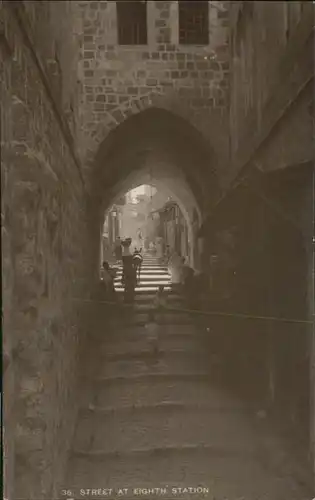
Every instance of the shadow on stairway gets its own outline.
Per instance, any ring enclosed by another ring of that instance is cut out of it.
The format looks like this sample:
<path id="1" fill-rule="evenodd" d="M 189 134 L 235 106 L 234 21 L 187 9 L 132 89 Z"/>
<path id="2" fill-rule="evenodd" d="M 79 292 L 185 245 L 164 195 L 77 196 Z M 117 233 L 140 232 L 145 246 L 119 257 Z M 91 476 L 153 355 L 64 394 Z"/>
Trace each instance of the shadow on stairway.
<path id="1" fill-rule="evenodd" d="M 95 305 L 90 335 L 90 348 L 81 367 L 81 396 L 79 416 L 68 466 L 66 488 L 76 498 L 139 498 L 192 498 L 262 500 L 309 500 L 310 490 L 306 480 L 301 482 L 278 437 L 269 429 L 254 403 L 246 403 L 231 392 L 224 377 L 225 371 L 224 363 L 212 349 L 211 332 L 187 313 L 165 311 L 158 327 L 159 352 L 156 356 L 152 354 L 145 327 L 148 308 L 152 307 L 152 299 L 159 283 L 169 284 L 167 271 L 151 261 L 145 263 L 135 303 L 132 307 Z M 180 305 L 180 296 L 169 299 Z M 122 290 L 117 276 L 116 289 Z"/>

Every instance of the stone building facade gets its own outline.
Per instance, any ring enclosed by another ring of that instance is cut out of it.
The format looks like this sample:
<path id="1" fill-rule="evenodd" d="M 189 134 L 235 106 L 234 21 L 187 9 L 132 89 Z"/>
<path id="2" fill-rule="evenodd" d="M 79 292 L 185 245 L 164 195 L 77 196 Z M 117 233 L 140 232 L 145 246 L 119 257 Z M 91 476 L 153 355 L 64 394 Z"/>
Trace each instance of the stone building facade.
<path id="1" fill-rule="evenodd" d="M 186 183 L 194 194 L 200 214 L 197 225 L 207 218 L 222 190 L 228 189 L 239 175 L 255 166 L 262 172 L 280 171 L 280 188 L 287 171 L 307 167 L 313 161 L 313 75 L 312 4 L 308 2 L 209 2 L 208 18 L 210 30 L 209 43 L 200 46 L 179 44 L 179 7 L 176 1 L 147 1 L 147 45 L 118 45 L 118 24 L 116 4 L 111 1 L 28 1 L 22 2 L 0 1 L 1 135 L 3 308 L 5 371 L 4 376 L 5 496 L 11 500 L 17 497 L 57 499 L 76 417 L 80 349 L 85 339 L 83 299 L 88 298 L 99 263 L 101 215 L 111 204 L 118 185 L 132 172 L 143 172 L 150 163 L 161 166 L 160 172 L 175 185 L 179 183 L 176 169 L 182 170 L 181 189 L 184 194 Z M 311 178 L 306 174 L 293 205 L 290 188 L 271 198 L 278 214 L 298 215 L 297 226 L 303 237 L 309 281 L 306 302 L 310 316 L 312 306 L 312 237 L 311 218 L 313 198 Z M 310 449 L 314 452 L 314 376 L 311 372 L 311 404 L 309 425 L 313 430 Z M 262 351 L 259 345 L 253 343 L 254 352 Z M 268 186 L 265 193 L 270 198 L 272 189 Z"/>

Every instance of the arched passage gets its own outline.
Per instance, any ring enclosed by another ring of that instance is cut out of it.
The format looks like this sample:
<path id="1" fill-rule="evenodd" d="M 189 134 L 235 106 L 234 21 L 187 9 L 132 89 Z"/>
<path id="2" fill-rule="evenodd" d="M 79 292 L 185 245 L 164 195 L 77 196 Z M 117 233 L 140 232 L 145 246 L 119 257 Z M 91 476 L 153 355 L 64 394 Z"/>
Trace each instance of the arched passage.
<path id="1" fill-rule="evenodd" d="M 183 176 L 182 172 L 171 165 L 155 162 L 152 167 L 134 171 L 128 176 L 120 182 L 115 185 L 112 191 L 112 199 L 111 204 L 115 204 L 115 201 L 119 199 L 127 192 L 143 184 L 148 184 L 155 187 L 173 199 L 178 205 L 186 222 L 188 231 L 188 242 L 190 249 L 189 259 L 192 266 L 196 264 L 195 254 L 197 250 L 195 246 L 195 241 L 194 226 L 198 226 L 202 218 L 199 205 L 187 182 Z M 107 200 L 103 205 L 105 212 L 109 207 Z M 195 215 L 197 213 L 197 222 Z"/>
<path id="2" fill-rule="evenodd" d="M 197 251 L 195 243 L 198 226 L 202 221 L 201 214 L 205 212 L 209 206 L 215 202 L 219 194 L 217 179 L 213 168 L 215 161 L 213 153 L 199 133 L 189 122 L 167 111 L 156 108 L 151 108 L 129 118 L 108 135 L 101 145 L 95 159 L 91 175 L 91 182 L 92 194 L 90 204 L 91 227 L 99 236 L 104 212 L 113 202 L 115 198 L 128 190 L 134 185 L 143 183 L 145 178 L 150 179 L 171 192 L 179 204 L 190 226 L 190 236 L 194 250 L 194 261 L 198 260 Z M 95 244 L 95 253 L 99 248 L 99 242 L 93 237 Z M 199 221 L 193 223 L 197 212 Z M 94 262 L 98 262 L 96 254 Z"/>

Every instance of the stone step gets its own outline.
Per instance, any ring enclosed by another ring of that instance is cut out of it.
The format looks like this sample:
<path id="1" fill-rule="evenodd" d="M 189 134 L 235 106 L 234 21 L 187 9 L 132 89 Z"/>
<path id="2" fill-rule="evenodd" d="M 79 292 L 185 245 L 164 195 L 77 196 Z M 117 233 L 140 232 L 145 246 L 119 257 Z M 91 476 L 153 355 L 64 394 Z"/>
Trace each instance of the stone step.
<path id="1" fill-rule="evenodd" d="M 185 304 L 183 298 L 179 295 L 175 293 L 171 292 L 167 297 L 166 300 L 166 304 L 164 310 L 166 313 L 168 308 L 172 309 L 170 312 L 174 312 L 173 311 L 173 308 L 176 313 L 178 311 L 177 310 L 181 308 L 182 309 L 178 312 L 185 312 L 184 310 L 184 306 Z M 136 295 L 136 299 L 134 305 L 136 306 L 149 301 L 153 301 L 156 295 L 154 292 L 153 295 L 150 291 L 148 294 L 142 293 L 143 294 L 138 294 Z"/>
<path id="2" fill-rule="evenodd" d="M 166 298 L 166 302 L 167 304 L 170 302 L 177 301 L 182 302 L 183 300 L 182 296 L 177 293 L 173 291 L 171 291 L 167 294 Z M 136 303 L 147 300 L 152 300 L 152 293 L 147 294 L 149 295 L 142 294 L 136 297 Z"/>
<path id="3" fill-rule="evenodd" d="M 133 334 L 125 334 L 121 333 L 116 335 L 112 333 L 107 335 L 101 336 L 101 335 L 90 337 L 96 342 L 94 351 L 104 355 L 109 355 L 125 353 L 136 354 L 149 349 L 147 338 L 147 334 L 145 328 L 141 327 L 142 332 Z M 183 333 L 180 335 L 170 333 L 161 329 L 159 333 L 158 342 L 159 349 L 164 352 L 176 350 L 190 351 L 193 357 L 198 352 L 207 348 L 210 356 L 211 352 L 210 348 L 205 345 L 204 340 L 207 337 L 199 335 L 200 343 L 198 341 L 193 335 Z"/>
<path id="4" fill-rule="evenodd" d="M 88 384 L 85 389 L 81 391 L 81 407 L 89 407 L 90 405 L 103 408 L 108 407 L 124 408 L 136 405 L 145 405 L 150 406 L 161 405 L 170 403 L 174 404 L 195 405 L 205 404 L 222 411 L 228 411 L 232 408 L 237 409 L 243 408 L 243 403 L 233 396 L 221 388 L 216 388 L 214 384 L 210 389 L 207 381 L 198 379 L 193 380 L 185 378 L 173 377 L 166 380 L 160 377 L 153 380 L 143 377 L 131 379 L 125 386 L 121 383 L 104 384 L 98 383 L 96 387 L 91 388 Z"/>
<path id="5" fill-rule="evenodd" d="M 141 280 L 149 279 L 150 280 L 169 280 L 169 282 L 171 278 L 169 274 L 164 272 L 160 273 L 152 271 L 145 271 L 141 270 L 140 276 Z M 122 272 L 118 272 L 115 277 L 113 281 L 121 281 L 122 277 Z"/>
<path id="6" fill-rule="evenodd" d="M 193 315 L 186 314 L 180 311 L 171 312 L 160 314 L 156 314 L 157 323 L 162 327 L 166 327 L 171 326 L 175 329 L 189 326 L 194 329 L 196 322 L 192 316 Z M 118 312 L 120 316 L 122 325 L 124 325 L 129 328 L 137 328 L 142 329 L 146 324 L 148 320 L 148 311 L 140 310 L 137 307 L 133 306 Z M 91 338 L 101 339 L 106 337 L 108 335 L 112 335 L 116 327 L 109 324 L 104 327 L 102 324 L 101 320 L 96 317 L 93 327 L 93 333 L 90 334 Z M 97 314 L 101 315 L 103 312 L 102 310 Z M 106 310 L 103 315 L 106 316 Z"/>
<path id="7" fill-rule="evenodd" d="M 167 280 L 171 281 L 171 276 L 164 272 L 165 273 L 157 273 L 150 271 L 145 272 L 141 270 L 140 277 L 141 280 L 155 280 L 159 281 Z M 121 281 L 122 277 L 122 273 L 117 273 L 114 279 L 114 281 L 116 280 Z"/>
<path id="8" fill-rule="evenodd" d="M 164 265 L 162 267 L 159 263 L 152 261 L 143 261 L 141 267 L 141 269 L 146 269 L 159 270 L 168 273 L 168 267 Z"/>
<path id="9" fill-rule="evenodd" d="M 156 266 L 141 266 L 141 275 L 144 274 L 151 274 L 155 276 L 170 276 L 170 274 L 167 268 L 163 268 Z M 121 275 L 123 271 L 123 270 L 121 267 L 120 269 L 116 269 L 116 275 L 119 274 Z"/>
<path id="10" fill-rule="evenodd" d="M 249 423 L 244 415 L 225 413 L 223 415 L 217 412 L 201 412 L 198 408 L 186 407 L 185 411 L 161 408 L 157 406 L 154 412 L 146 409 L 131 413 L 121 412 L 110 413 L 94 412 L 80 416 L 76 430 L 73 445 L 74 452 L 80 452 L 89 454 L 100 453 L 130 452 L 134 449 L 142 449 L 189 446 L 213 446 L 218 449 L 222 447 L 235 452 L 254 453 L 256 444 L 254 432 L 250 432 Z"/>
<path id="11" fill-rule="evenodd" d="M 170 276 L 171 276 L 167 270 L 158 268 L 145 268 L 141 267 L 140 275 L 143 276 L 150 276 L 154 278 L 157 277 L 163 277 L 170 278 Z"/>
<path id="12" fill-rule="evenodd" d="M 158 286 L 163 286 L 165 291 L 166 287 L 170 287 L 169 288 L 171 287 L 171 283 L 170 279 L 166 277 L 165 279 L 164 277 L 158 278 L 146 278 L 141 276 L 140 282 L 139 280 L 138 283 L 137 287 Z M 115 287 L 119 287 L 123 286 L 121 279 L 117 279 L 113 282 Z"/>
<path id="13" fill-rule="evenodd" d="M 173 312 L 163 313 L 158 320 L 158 324 L 165 326 L 169 325 L 176 326 L 188 326 L 186 325 L 194 326 L 196 321 L 192 315 L 186 314 L 181 311 L 171 311 Z M 148 318 L 148 314 L 137 313 L 135 309 L 135 313 L 130 320 L 130 326 L 134 326 L 138 325 L 141 326 L 146 324 Z"/>
<path id="14" fill-rule="evenodd" d="M 147 284 L 138 286 L 135 287 L 135 293 L 138 294 L 152 292 L 153 296 L 157 292 L 160 284 L 158 283 L 156 284 L 152 283 L 152 285 Z M 124 286 L 120 284 L 115 284 L 115 288 L 118 293 L 123 293 L 124 291 Z M 165 291 L 171 291 L 171 287 L 167 285 L 164 288 Z"/>
<path id="15" fill-rule="evenodd" d="M 145 310 L 147 313 L 149 309 L 154 310 L 156 314 L 156 320 L 158 324 L 166 325 L 166 317 L 170 320 L 174 317 L 176 318 L 174 324 L 174 325 L 178 324 L 178 319 L 181 319 L 180 324 L 184 326 L 184 325 L 188 323 L 186 320 L 186 322 L 182 319 L 182 315 L 187 315 L 183 302 L 179 299 L 177 300 L 169 301 L 164 309 L 158 310 L 155 305 L 153 296 L 150 297 L 148 296 L 142 300 L 142 297 L 140 296 L 133 305 L 131 309 L 132 313 L 134 317 L 139 313 L 143 314 Z M 191 326 L 192 320 L 189 322 Z"/>
<path id="16" fill-rule="evenodd" d="M 99 363 L 107 363 L 116 360 L 124 360 L 130 362 L 141 360 L 145 362 L 151 362 L 152 355 L 152 351 L 151 347 L 146 339 L 123 341 L 116 340 L 111 341 L 107 340 L 103 342 L 99 341 L 90 347 L 89 353 L 86 353 L 86 362 L 94 364 Z M 185 339 L 181 342 L 177 339 L 173 337 L 161 338 L 158 344 L 159 354 L 159 358 L 168 360 L 171 364 L 177 360 L 185 364 L 189 363 L 191 364 L 202 358 L 209 364 L 215 353 L 206 345 L 200 344 L 200 346 L 196 345 L 189 338 Z"/>
<path id="17" fill-rule="evenodd" d="M 144 271 L 148 271 L 152 272 L 169 274 L 168 269 L 166 266 L 160 266 L 156 264 L 142 264 L 141 268 L 141 272 Z M 122 272 L 123 269 L 122 266 L 115 266 L 117 270 L 117 272 Z"/>
<path id="18" fill-rule="evenodd" d="M 150 277 L 154 279 L 157 278 L 170 278 L 170 274 L 167 271 L 159 269 L 146 269 L 141 268 L 140 276 L 143 277 Z M 116 273 L 116 279 L 117 277 L 121 278 L 123 273 L 122 274 L 122 270 L 118 270 Z"/>
<path id="19" fill-rule="evenodd" d="M 166 353 L 160 353 L 156 356 L 149 353 L 141 359 L 117 360 L 103 362 L 96 366 L 97 358 L 93 357 L 95 361 L 91 367 L 92 373 L 99 378 L 129 376 L 154 373 L 155 374 L 181 374 L 185 369 L 192 373 L 211 374 L 214 368 L 209 361 L 209 358 L 203 353 L 192 355 L 183 355 L 182 353 L 175 355 L 168 352 Z"/>
<path id="20" fill-rule="evenodd" d="M 104 491 L 97 497 L 97 489 L 113 488 L 110 498 L 117 498 L 119 488 L 128 488 L 127 495 L 128 500 L 141 497 L 146 499 L 161 497 L 165 499 L 179 498 L 185 500 L 207 498 L 215 500 L 310 500 L 309 492 L 301 492 L 301 487 L 292 479 L 266 471 L 255 454 L 240 452 L 235 452 L 228 449 L 212 447 L 184 446 L 178 448 L 170 447 L 142 450 L 128 454 L 117 454 L 102 456 L 72 456 L 70 464 L 70 468 L 66 484 L 66 490 L 71 489 L 74 498 L 82 498 L 80 489 L 94 488 L 93 498 L 104 497 Z M 146 492 L 146 488 L 166 488 L 163 493 Z M 206 488 L 195 492 L 188 492 L 182 488 L 198 488 Z"/>
<path id="21" fill-rule="evenodd" d="M 99 388 L 109 387 L 113 385 L 121 387 L 125 385 L 132 387 L 135 383 L 139 382 L 143 384 L 149 384 L 162 383 L 166 384 L 173 383 L 175 384 L 179 381 L 184 381 L 200 383 L 201 382 L 206 382 L 209 384 L 211 381 L 215 386 L 215 382 L 213 374 L 206 373 L 186 372 L 179 373 L 154 373 L 154 372 L 143 374 L 143 373 L 124 376 L 111 376 L 103 377 L 93 376 L 90 380 L 84 373 L 81 377 L 82 383 L 87 383 L 90 387 L 94 386 L 95 395 L 101 389 Z"/>
<path id="22" fill-rule="evenodd" d="M 152 307 L 156 313 L 156 321 L 159 325 L 163 326 L 171 325 L 175 328 L 189 325 L 193 328 L 198 323 L 195 316 L 189 313 L 187 313 L 180 307 L 170 306 L 169 310 L 168 308 L 160 314 L 156 309 Z M 116 314 L 120 316 L 122 325 L 129 326 L 132 328 L 138 327 L 142 327 L 148 322 L 148 311 L 139 310 L 137 303 L 130 305 L 123 305 L 119 310 L 119 307 L 115 310 Z M 100 319 L 96 318 L 98 327 L 97 332 L 102 331 L 105 333 L 114 330 L 110 325 L 102 326 Z M 103 314 L 104 318 L 107 317 L 107 313 L 101 302 L 95 306 L 99 306 L 98 315 Z"/>
<path id="23" fill-rule="evenodd" d="M 141 274 L 140 272 L 141 277 L 164 278 L 170 278 L 170 277 L 169 273 L 164 270 L 158 269 L 153 269 L 141 268 Z M 121 279 L 122 274 L 122 270 L 118 270 L 116 274 L 116 278 L 117 277 L 119 276 Z"/>
<path id="24" fill-rule="evenodd" d="M 166 336 L 164 335 L 171 336 L 182 337 L 182 336 L 195 338 L 198 343 L 198 339 L 209 336 L 209 333 L 206 329 L 198 327 L 198 325 L 192 325 L 184 323 L 180 325 L 173 324 L 161 325 L 159 321 L 157 321 L 159 327 L 158 329 L 159 335 Z M 144 326 L 134 326 L 130 324 L 124 326 L 116 324 L 111 325 L 110 329 L 104 329 L 104 337 L 99 338 L 119 339 L 122 340 L 131 338 L 133 339 L 137 338 L 141 339 L 146 337 L 146 331 Z M 157 313 L 157 319 L 160 320 L 160 315 Z M 161 317 L 165 315 L 168 313 L 162 313 Z M 90 334 L 93 338 L 93 333 Z"/>
<path id="25" fill-rule="evenodd" d="M 95 369 L 102 370 L 102 375 L 104 372 L 104 364 L 108 364 L 111 370 L 121 369 L 124 375 L 124 370 L 131 371 L 133 369 L 137 372 L 146 373 L 151 370 L 152 363 L 155 362 L 154 371 L 156 372 L 165 371 L 169 373 L 179 373 L 180 369 L 187 368 L 192 372 L 194 367 L 198 366 L 198 374 L 201 366 L 205 369 L 208 367 L 210 372 L 213 367 L 211 366 L 218 361 L 216 355 L 209 352 L 201 347 L 195 347 L 193 351 L 186 349 L 175 349 L 161 350 L 154 356 L 149 345 L 141 344 L 141 349 L 130 352 L 115 347 L 106 349 L 103 345 L 99 348 L 96 347 L 91 349 L 87 356 L 86 361 Z M 116 365 L 114 369 L 113 364 L 118 364 L 122 366 Z M 99 369 L 97 365 L 101 365 Z M 142 370 L 139 366 L 143 366 Z"/>
<path id="26" fill-rule="evenodd" d="M 90 403 L 88 406 L 80 406 L 79 412 L 81 418 L 97 413 L 97 414 L 113 416 L 124 413 L 125 417 L 141 412 L 145 412 L 148 414 L 153 414 L 162 410 L 169 412 L 179 412 L 192 411 L 192 410 L 200 412 L 200 413 L 209 412 L 221 414 L 226 413 L 233 414 L 237 413 L 248 416 L 253 416 L 257 411 L 257 406 L 252 405 L 247 407 L 240 403 L 234 407 L 230 403 L 227 407 L 218 406 L 220 407 L 211 406 L 211 403 L 202 403 L 199 401 L 194 404 L 190 402 L 184 403 L 185 402 L 163 401 L 157 404 L 135 404 L 127 406 L 96 406 Z"/>
<path id="27" fill-rule="evenodd" d="M 172 293 L 171 282 L 166 282 L 162 283 L 157 281 L 151 281 L 143 282 L 138 283 L 136 287 L 135 286 L 135 291 L 137 294 L 137 291 L 147 290 L 149 293 L 154 292 L 156 293 L 161 285 L 164 287 L 164 291 L 168 294 Z M 116 282 L 114 285 L 116 291 L 120 290 L 124 290 L 124 286 L 121 282 Z"/>
<path id="28" fill-rule="evenodd" d="M 149 346 L 144 345 L 142 350 L 132 352 L 126 351 L 115 353 L 109 352 L 109 350 L 96 348 L 95 351 L 91 350 L 94 363 L 98 362 L 98 361 L 110 363 L 115 362 L 129 362 L 127 363 L 142 361 L 146 362 L 152 358 L 152 351 Z M 193 360 L 195 364 L 199 359 L 209 363 L 209 353 L 201 346 L 196 348 L 193 350 L 189 349 L 189 350 L 180 349 L 164 350 L 159 349 L 159 357 L 166 359 L 171 363 L 178 361 L 185 363 L 185 365 Z"/>
<path id="29" fill-rule="evenodd" d="M 146 299 L 142 300 L 137 300 L 137 303 L 134 304 L 134 308 L 133 309 L 136 313 L 141 312 L 148 312 L 149 310 L 156 309 L 152 298 L 147 297 Z M 169 301 L 169 306 L 171 307 L 178 308 L 182 306 L 182 302 L 175 300 L 171 301 Z M 177 310 L 176 313 L 177 315 Z"/>
<path id="30" fill-rule="evenodd" d="M 151 264 L 155 265 L 160 266 L 159 259 L 157 258 L 148 258 L 144 257 L 143 259 L 143 263 L 146 264 Z M 163 267 L 162 265 L 161 267 Z"/>

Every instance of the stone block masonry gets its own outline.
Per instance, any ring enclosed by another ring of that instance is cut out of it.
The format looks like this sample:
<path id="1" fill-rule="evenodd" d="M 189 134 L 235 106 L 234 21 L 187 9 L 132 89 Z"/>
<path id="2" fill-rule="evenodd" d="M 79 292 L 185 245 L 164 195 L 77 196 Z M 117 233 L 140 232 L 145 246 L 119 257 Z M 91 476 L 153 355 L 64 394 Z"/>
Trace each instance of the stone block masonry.
<path id="1" fill-rule="evenodd" d="M 217 140 L 222 140 L 222 130 L 220 122 L 227 109 L 228 101 L 228 79 L 229 71 L 227 33 L 226 22 L 228 14 L 225 2 L 209 2 L 209 46 L 178 45 L 178 2 L 167 1 L 163 2 L 153 1 L 147 2 L 147 23 L 148 45 L 118 45 L 116 1 L 100 1 L 96 2 L 77 1 L 77 24 L 81 48 L 79 70 L 83 88 L 81 122 L 85 144 L 92 157 L 107 133 L 131 115 L 155 105 L 186 117 L 215 144 Z M 215 137 L 221 135 L 220 139 Z"/>
<path id="2" fill-rule="evenodd" d="M 1 6 L 1 119 L 2 234 L 3 238 L 2 274 L 4 281 L 3 305 L 4 309 L 4 338 L 6 369 L 4 376 L 5 480 L 5 494 L 6 498 L 50 499 L 57 497 L 58 483 L 63 475 L 68 450 L 76 417 L 77 359 L 80 336 L 85 332 L 79 332 L 80 315 L 69 299 L 82 293 L 85 286 L 78 285 L 84 279 L 83 269 L 86 265 L 84 200 L 85 194 L 75 159 L 62 125 L 67 123 L 64 116 L 58 116 L 53 98 L 56 94 L 53 87 L 49 90 L 45 85 L 35 57 L 41 58 L 37 49 L 27 42 L 23 28 L 34 34 L 29 26 L 19 24 L 16 9 L 10 2 Z"/>

